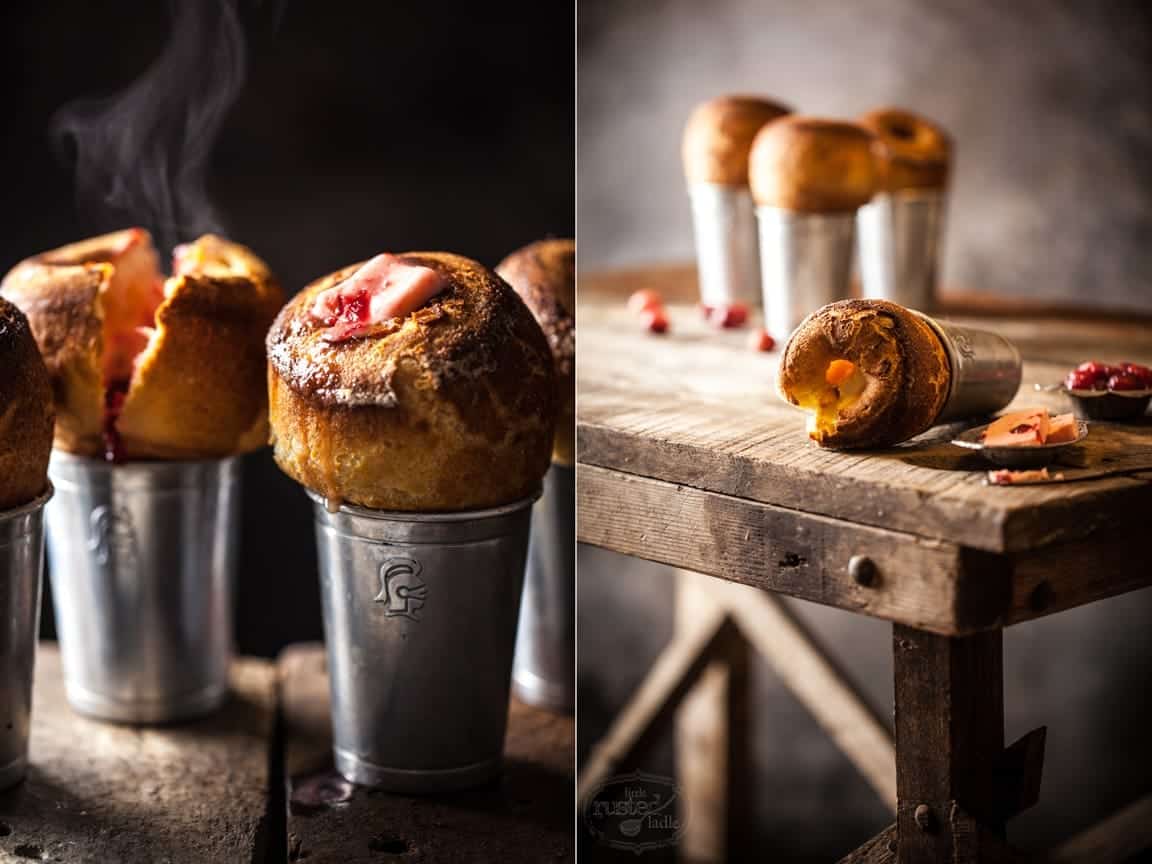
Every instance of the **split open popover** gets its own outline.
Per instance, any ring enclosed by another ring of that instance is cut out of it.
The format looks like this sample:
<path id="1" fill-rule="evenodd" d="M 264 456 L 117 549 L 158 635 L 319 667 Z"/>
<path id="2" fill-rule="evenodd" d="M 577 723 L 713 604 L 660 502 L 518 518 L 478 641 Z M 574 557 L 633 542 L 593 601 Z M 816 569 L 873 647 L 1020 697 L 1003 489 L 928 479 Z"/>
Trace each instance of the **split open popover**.
<path id="1" fill-rule="evenodd" d="M 942 411 L 949 394 L 951 374 L 948 356 L 939 338 L 921 316 L 901 306 L 884 300 L 845 300 L 826 305 L 805 319 L 793 332 L 785 348 L 780 364 L 779 387 L 782 397 L 809 412 L 808 435 L 822 446 L 833 448 L 872 448 L 889 446 L 916 436 L 930 427 Z"/>
<path id="2" fill-rule="evenodd" d="M 0 284 L 0 292 L 25 310 L 51 377 L 57 415 L 55 446 L 67 452 L 112 459 L 185 459 L 227 456 L 259 448 L 268 440 L 262 339 L 283 299 L 281 290 L 262 261 L 244 247 L 210 234 L 175 249 L 171 277 L 164 279 L 148 232 L 138 228 L 111 233 L 36 255 L 18 264 Z"/>
<path id="3" fill-rule="evenodd" d="M 310 284 L 284 307 L 267 336 L 270 413 L 275 460 L 287 474 L 335 504 L 345 502 L 373 509 L 430 512 L 469 510 L 510 503 L 536 493 L 548 466 L 554 430 L 556 393 L 552 354 L 540 328 L 519 296 L 496 274 L 471 259 L 441 251 L 379 255 L 367 262 L 346 267 Z"/>
<path id="4" fill-rule="evenodd" d="M 509 283 L 527 305 L 545 334 L 553 355 L 557 389 L 557 421 L 552 460 L 563 465 L 574 464 L 575 406 L 575 317 L 576 305 L 575 241 L 568 239 L 549 239 L 530 244 L 510 254 L 497 266 L 497 273 Z"/>

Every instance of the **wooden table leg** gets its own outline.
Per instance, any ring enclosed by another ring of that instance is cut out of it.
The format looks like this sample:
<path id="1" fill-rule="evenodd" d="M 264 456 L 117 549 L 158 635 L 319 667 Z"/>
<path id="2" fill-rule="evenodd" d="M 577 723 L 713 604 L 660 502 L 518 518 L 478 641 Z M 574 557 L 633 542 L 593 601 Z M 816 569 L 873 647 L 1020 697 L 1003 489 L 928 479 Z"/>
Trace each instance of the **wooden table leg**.
<path id="1" fill-rule="evenodd" d="M 960 638 L 944 637 L 896 624 L 894 628 L 895 710 L 898 803 L 897 822 L 899 864 L 977 861 L 980 842 L 970 842 L 969 834 L 1002 834 L 1003 826 L 994 803 L 997 798 L 997 767 L 1003 748 L 1003 697 L 1002 632 L 997 630 Z"/>
<path id="2" fill-rule="evenodd" d="M 725 632 L 714 655 L 680 705 L 676 714 L 676 777 L 680 798 L 679 812 L 686 822 L 677 851 L 678 861 L 688 864 L 715 864 L 731 859 L 733 851 L 745 848 L 741 834 L 747 827 L 746 788 L 748 702 L 747 687 L 749 647 L 743 636 L 733 627 Z M 712 586 L 710 578 L 682 570 L 678 575 L 676 616 L 678 631 L 690 633 L 724 609 Z"/>

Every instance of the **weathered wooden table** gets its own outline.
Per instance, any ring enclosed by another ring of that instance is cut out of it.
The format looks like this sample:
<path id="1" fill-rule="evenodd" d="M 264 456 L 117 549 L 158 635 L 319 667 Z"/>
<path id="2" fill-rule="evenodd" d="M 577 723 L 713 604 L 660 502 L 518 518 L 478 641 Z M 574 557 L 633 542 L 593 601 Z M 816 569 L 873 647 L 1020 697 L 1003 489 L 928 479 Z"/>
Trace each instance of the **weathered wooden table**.
<path id="1" fill-rule="evenodd" d="M 571 861 L 574 856 L 570 807 L 573 791 L 573 719 L 511 703 L 505 774 L 497 784 L 444 798 L 408 798 L 352 786 L 331 771 L 327 681 L 322 645 L 310 644 L 287 648 L 278 663 L 255 659 L 238 659 L 233 670 L 233 694 L 223 710 L 201 721 L 161 727 L 131 727 L 96 722 L 77 715 L 66 704 L 58 649 L 48 642 L 40 645 L 35 678 L 30 771 L 25 782 L 0 795 L 0 862 L 45 861 L 112 864 L 217 864 L 265 862 L 404 862 Z"/>
<path id="2" fill-rule="evenodd" d="M 699 319 L 691 269 L 671 268 L 581 277 L 578 455 L 579 540 L 691 571 L 680 576 L 677 634 L 581 772 L 581 797 L 620 765 L 657 722 L 679 705 L 677 759 L 681 800 L 695 811 L 680 842 L 686 860 L 723 860 L 740 828 L 736 801 L 715 769 L 739 762 L 743 652 L 748 644 L 762 652 L 895 812 L 895 824 L 845 860 L 953 861 L 1024 860 L 1005 840 L 1004 824 L 1037 799 L 1045 731 L 1039 728 L 1005 750 L 1003 735 L 1002 627 L 1152 584 L 1151 547 L 1133 541 L 1152 521 L 1152 417 L 1133 424 L 1102 424 L 1060 469 L 1071 482 L 1030 487 L 986 487 L 981 457 L 946 443 L 960 427 L 936 428 L 913 442 L 884 451 L 836 453 L 809 443 L 800 414 L 774 395 L 777 354 L 758 354 L 745 347 L 746 331 L 716 332 Z M 1152 321 L 1127 318 L 1092 320 L 966 302 L 941 315 L 999 330 L 1014 339 L 1027 362 L 1016 406 L 1043 404 L 1066 411 L 1062 395 L 1034 390 L 1034 385 L 1059 382 L 1067 368 L 1087 358 L 1152 362 Z M 822 603 L 893 621 L 895 739 L 772 592 Z M 1121 813 L 1113 823 L 1062 848 L 1060 860 L 1105 861 L 1152 843 L 1152 799 Z M 665 336 L 648 335 L 623 304 L 628 293 L 643 286 L 661 291 L 670 305 L 671 331 Z"/>

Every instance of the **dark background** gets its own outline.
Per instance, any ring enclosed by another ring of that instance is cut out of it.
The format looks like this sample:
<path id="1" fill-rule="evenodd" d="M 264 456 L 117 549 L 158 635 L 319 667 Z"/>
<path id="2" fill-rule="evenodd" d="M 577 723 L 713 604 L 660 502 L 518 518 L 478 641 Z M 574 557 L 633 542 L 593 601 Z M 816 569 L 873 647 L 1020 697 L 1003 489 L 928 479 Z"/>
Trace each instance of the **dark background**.
<path id="1" fill-rule="evenodd" d="M 247 79 L 213 153 L 208 179 L 210 193 L 230 236 L 250 246 L 270 264 L 290 295 L 318 276 L 383 250 L 440 249 L 466 254 L 491 266 L 518 246 L 547 235 L 571 236 L 574 230 L 574 12 L 571 4 L 371 3 L 342 0 L 239 3 L 247 41 Z M 3 133 L 0 145 L 0 267 L 5 271 L 23 257 L 94 234 L 105 227 L 77 210 L 71 168 L 49 143 L 49 120 L 61 106 L 79 98 L 108 96 L 132 83 L 158 55 L 168 34 L 168 6 L 161 2 L 68 2 L 3 4 L 0 13 Z M 288 642 L 321 637 L 311 508 L 299 487 L 277 470 L 267 450 L 244 458 L 243 518 L 236 609 L 237 649 L 243 653 L 271 655 Z M 51 634 L 51 603 L 45 598 L 45 633 Z"/>

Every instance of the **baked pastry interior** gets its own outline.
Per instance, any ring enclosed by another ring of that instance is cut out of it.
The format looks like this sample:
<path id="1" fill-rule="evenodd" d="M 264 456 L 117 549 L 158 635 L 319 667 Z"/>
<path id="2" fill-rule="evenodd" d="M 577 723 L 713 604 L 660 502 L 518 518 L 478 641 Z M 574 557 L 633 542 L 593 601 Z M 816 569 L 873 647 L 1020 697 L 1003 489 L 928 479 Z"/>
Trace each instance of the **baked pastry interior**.
<path id="1" fill-rule="evenodd" d="M 45 491 L 47 484 L 47 469 L 53 434 L 52 400 L 48 374 L 25 316 L 14 304 L 0 297 L 0 513 L 31 502 Z"/>
<path id="2" fill-rule="evenodd" d="M 497 273 L 511 285 L 532 312 L 548 341 L 553 356 L 556 379 L 558 412 L 552 457 L 554 462 L 568 466 L 574 463 L 575 409 L 575 298 L 576 284 L 575 261 L 575 241 L 570 239 L 550 239 L 535 242 L 513 252 L 497 266 Z"/>
<path id="3" fill-rule="evenodd" d="M 147 230 L 133 228 L 86 240 L 29 258 L 14 267 L 0 284 L 0 291 L 25 309 L 52 379 L 58 420 L 54 445 L 65 451 L 117 461 L 146 458 L 193 458 L 223 456 L 255 449 L 267 442 L 262 340 L 282 300 L 282 293 L 265 264 L 246 248 L 210 234 L 175 249 L 171 278 L 165 278 Z"/>
<path id="4" fill-rule="evenodd" d="M 808 412 L 808 435 L 820 445 L 835 448 L 884 447 L 909 439 L 931 426 L 947 400 L 951 376 L 947 354 L 935 333 L 918 314 L 890 302 L 877 300 L 844 300 L 825 306 L 803 321 L 790 338 L 781 360 L 779 386 L 782 397 Z"/>
<path id="5" fill-rule="evenodd" d="M 270 417 L 275 459 L 283 471 L 336 506 L 344 502 L 376 510 L 434 512 L 470 510 L 510 503 L 536 493 L 549 462 L 555 418 L 555 386 L 551 353 L 539 326 L 515 292 L 492 271 L 467 258 L 441 251 L 381 255 L 320 278 L 295 296 L 280 313 L 267 336 Z"/>

